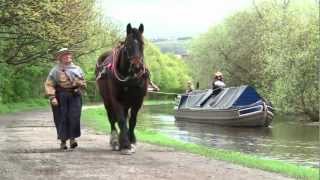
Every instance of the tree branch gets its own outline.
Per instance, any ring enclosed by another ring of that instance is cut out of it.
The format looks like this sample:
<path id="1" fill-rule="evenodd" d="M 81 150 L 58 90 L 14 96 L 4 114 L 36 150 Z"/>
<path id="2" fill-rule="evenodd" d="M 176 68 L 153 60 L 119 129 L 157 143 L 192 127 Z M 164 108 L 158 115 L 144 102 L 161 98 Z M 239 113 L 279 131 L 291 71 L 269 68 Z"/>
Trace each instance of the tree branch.
<path id="1" fill-rule="evenodd" d="M 264 18 L 257 5 L 256 4 L 255 0 L 253 0 L 253 5 L 258 15 L 258 17 L 262 20 L 264 20 Z"/>

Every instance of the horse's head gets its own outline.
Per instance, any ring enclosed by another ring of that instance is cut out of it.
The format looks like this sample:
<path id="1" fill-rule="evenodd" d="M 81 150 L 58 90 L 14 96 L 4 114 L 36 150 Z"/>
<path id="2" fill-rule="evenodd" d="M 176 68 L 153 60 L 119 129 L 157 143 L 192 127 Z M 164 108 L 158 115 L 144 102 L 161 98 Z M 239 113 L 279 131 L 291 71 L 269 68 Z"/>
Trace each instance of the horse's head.
<path id="1" fill-rule="evenodd" d="M 143 52 L 144 44 L 142 35 L 144 30 L 144 28 L 143 24 L 140 24 L 139 28 L 132 28 L 130 22 L 127 26 L 127 33 L 126 38 L 124 44 L 124 56 L 128 59 L 130 64 L 129 71 L 129 72 L 134 74 L 138 73 L 144 68 L 143 59 L 144 55 Z"/>

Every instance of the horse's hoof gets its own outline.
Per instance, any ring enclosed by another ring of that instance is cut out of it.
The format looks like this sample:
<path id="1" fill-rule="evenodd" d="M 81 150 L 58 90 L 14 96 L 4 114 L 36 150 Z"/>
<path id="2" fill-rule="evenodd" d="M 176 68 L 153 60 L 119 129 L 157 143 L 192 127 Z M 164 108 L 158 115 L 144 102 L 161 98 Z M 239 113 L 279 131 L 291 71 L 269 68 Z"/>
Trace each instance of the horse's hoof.
<path id="1" fill-rule="evenodd" d="M 133 153 L 131 149 L 123 149 L 119 151 L 121 152 L 120 153 L 123 155 L 132 155 Z"/>
<path id="2" fill-rule="evenodd" d="M 111 146 L 113 151 L 119 150 L 118 149 L 119 146 L 118 135 L 116 131 L 112 131 L 111 134 L 109 142 L 110 142 L 110 146 Z"/>
<path id="3" fill-rule="evenodd" d="M 136 151 L 136 145 L 135 144 L 131 144 L 131 149 L 132 153 L 135 153 Z"/>
<path id="4" fill-rule="evenodd" d="M 119 146 L 117 145 L 111 145 L 112 149 L 112 151 L 118 151 L 119 150 Z"/>
<path id="5" fill-rule="evenodd" d="M 114 141 L 110 142 L 110 145 L 113 151 L 115 151 L 119 150 L 119 145 L 118 141 Z"/>

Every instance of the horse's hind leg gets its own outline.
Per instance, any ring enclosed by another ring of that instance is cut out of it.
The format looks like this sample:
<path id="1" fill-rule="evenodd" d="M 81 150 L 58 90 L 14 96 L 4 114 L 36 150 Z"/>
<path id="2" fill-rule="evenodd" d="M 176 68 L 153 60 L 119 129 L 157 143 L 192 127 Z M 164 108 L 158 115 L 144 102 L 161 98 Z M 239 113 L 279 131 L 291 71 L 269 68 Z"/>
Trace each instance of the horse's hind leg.
<path id="1" fill-rule="evenodd" d="M 110 124 L 111 132 L 109 143 L 113 150 L 117 150 L 117 147 L 119 147 L 118 135 L 117 130 L 115 126 L 116 121 L 116 117 L 112 111 L 111 101 L 110 97 L 112 97 L 110 91 L 106 88 L 109 87 L 109 82 L 107 78 L 103 78 L 105 79 L 99 79 L 97 82 L 100 94 L 103 100 L 106 112 L 107 112 L 108 118 Z M 104 60 L 102 56 L 100 57 L 98 62 L 101 62 L 102 58 Z M 96 72 L 98 72 L 97 69 Z"/>

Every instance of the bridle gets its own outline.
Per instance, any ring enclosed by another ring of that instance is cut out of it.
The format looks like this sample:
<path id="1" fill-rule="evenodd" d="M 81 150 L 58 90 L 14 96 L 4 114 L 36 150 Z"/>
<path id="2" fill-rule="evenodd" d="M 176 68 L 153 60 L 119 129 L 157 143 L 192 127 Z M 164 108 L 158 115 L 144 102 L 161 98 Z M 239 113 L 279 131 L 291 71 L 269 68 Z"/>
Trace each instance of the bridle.
<path id="1" fill-rule="evenodd" d="M 144 63 L 143 62 L 144 58 L 143 55 L 139 57 L 134 56 L 130 56 L 127 49 L 128 49 L 126 46 L 126 42 L 120 46 L 119 50 L 113 50 L 113 74 L 114 74 L 116 79 L 121 82 L 125 82 L 129 80 L 133 76 L 128 76 L 124 78 L 121 78 L 118 72 L 116 67 L 117 59 L 119 56 L 119 51 L 120 53 L 122 48 L 122 51 L 123 55 L 126 54 L 126 58 L 128 59 L 130 64 L 129 67 L 129 72 L 134 72 L 133 68 L 135 67 L 139 67 L 139 69 L 141 69 L 138 73 L 134 73 L 134 74 L 133 78 L 140 79 L 146 72 L 146 67 Z"/>

